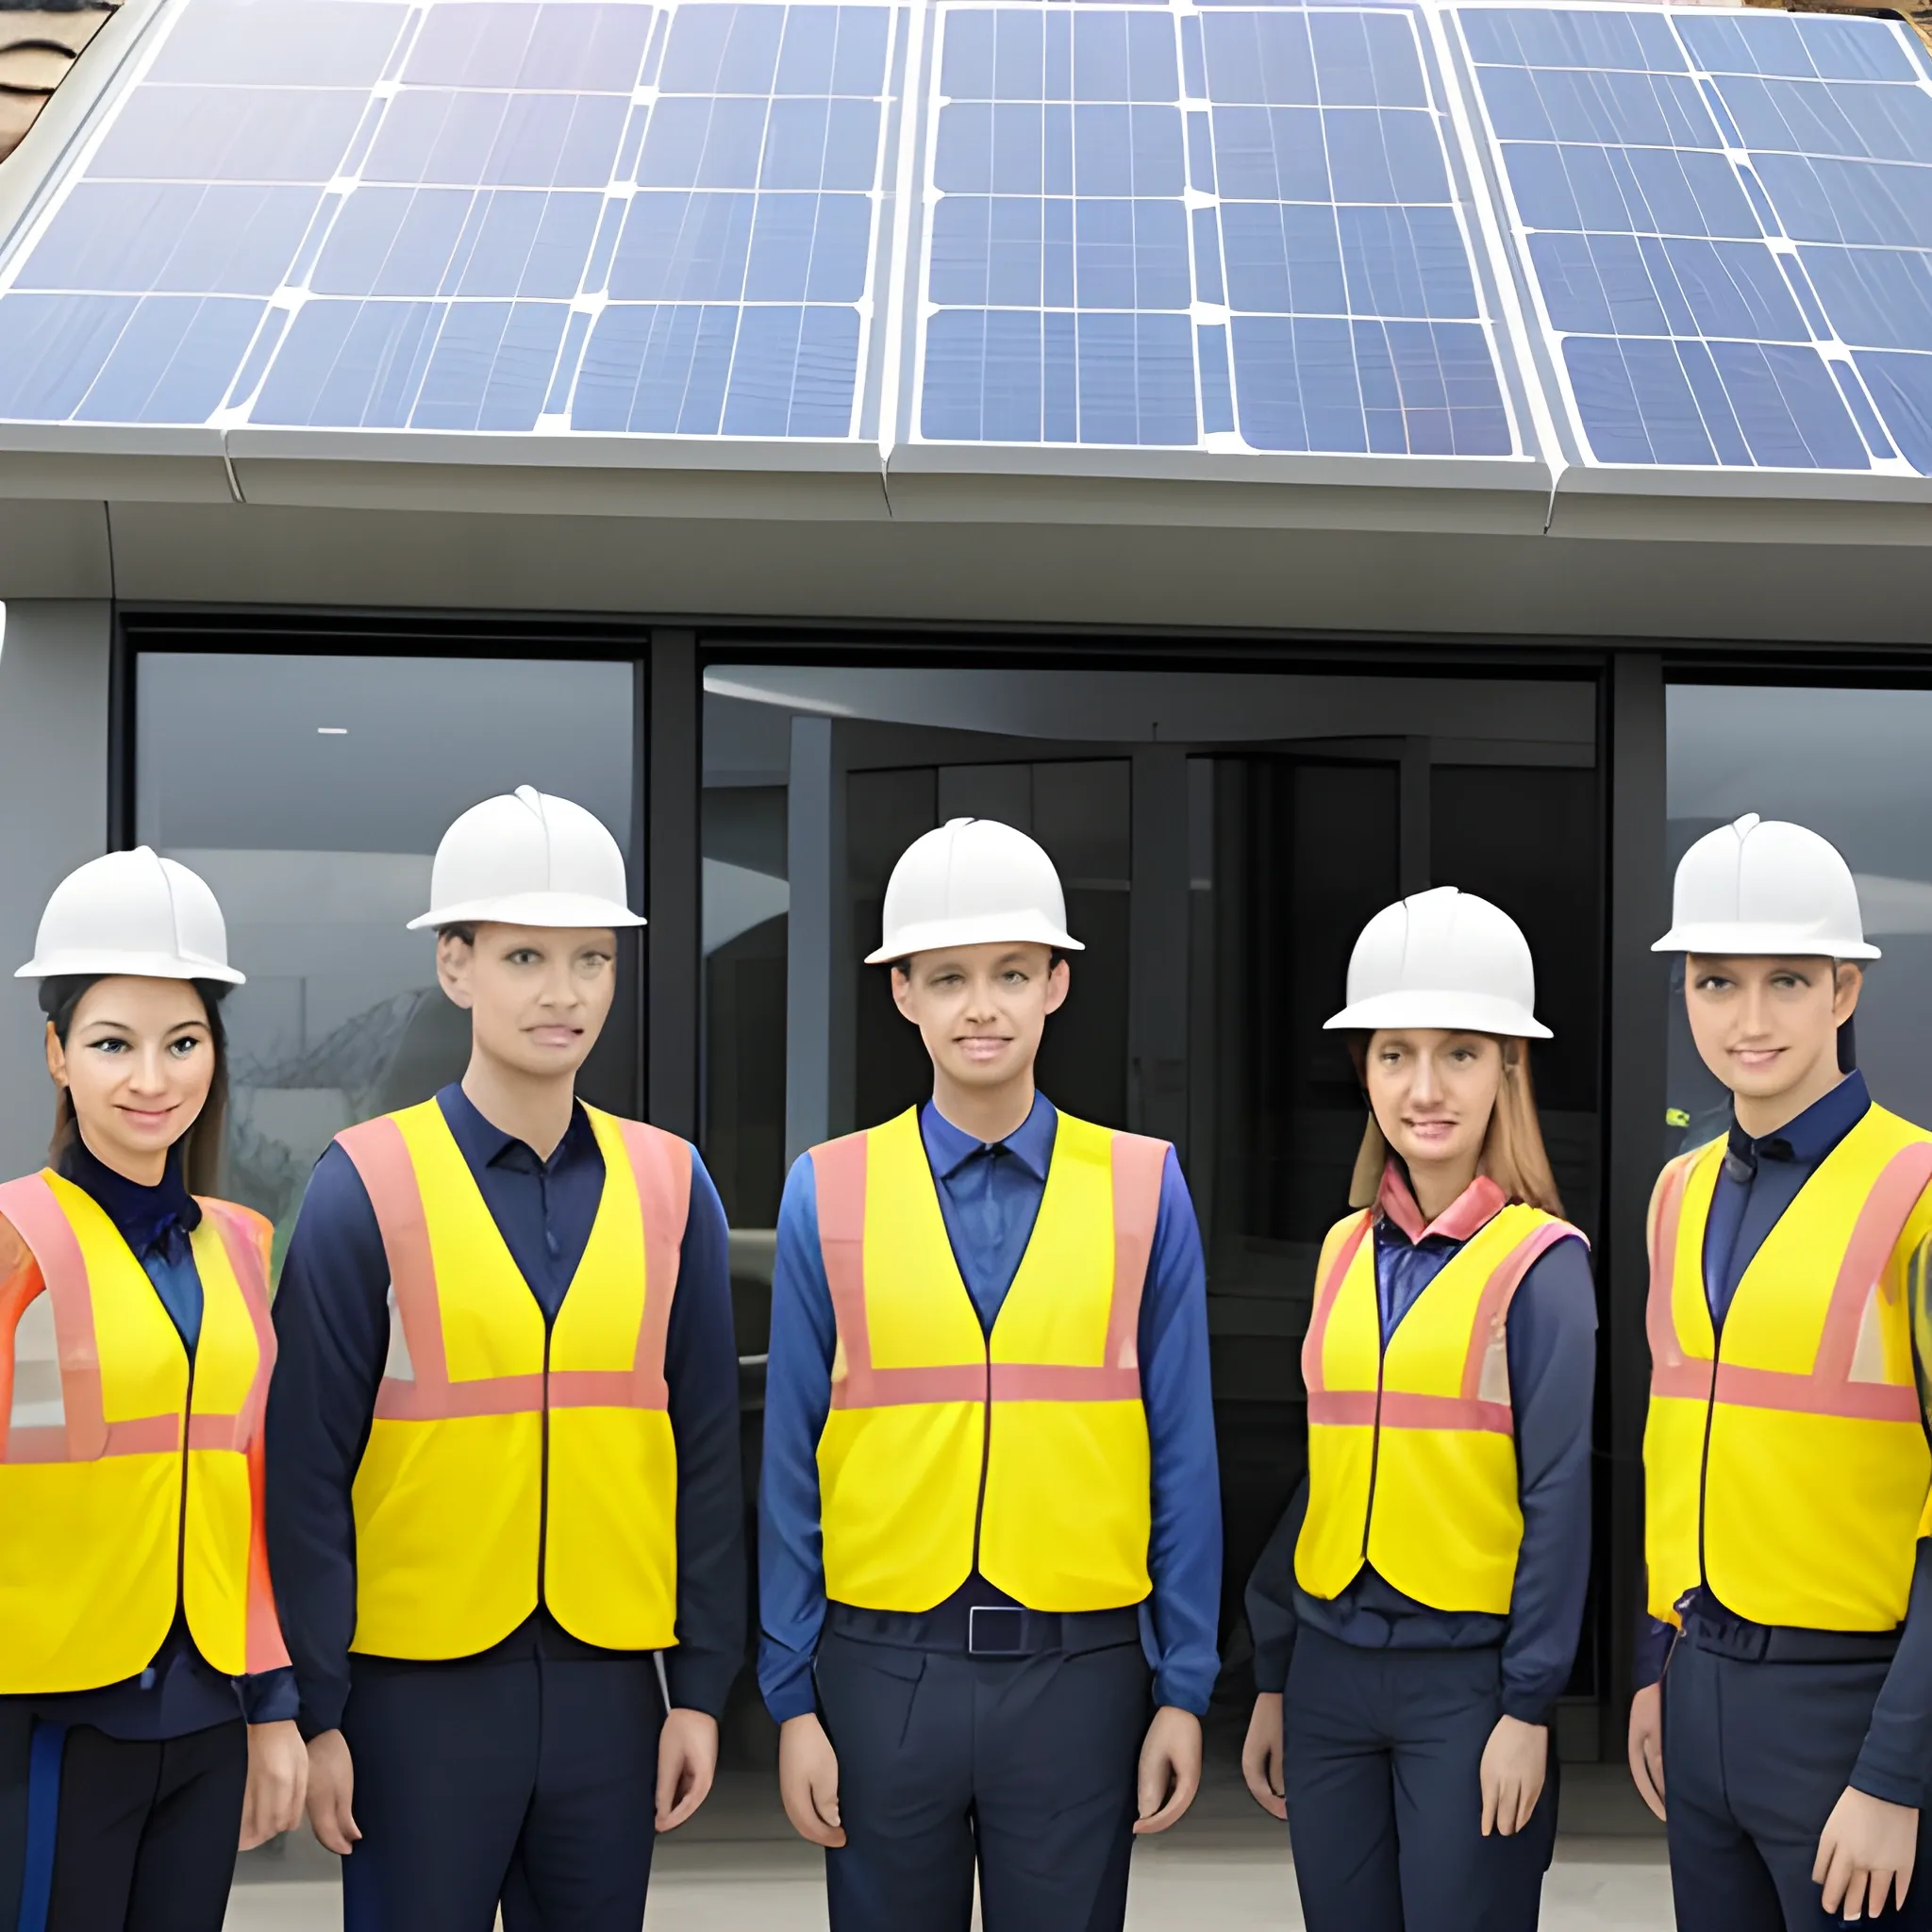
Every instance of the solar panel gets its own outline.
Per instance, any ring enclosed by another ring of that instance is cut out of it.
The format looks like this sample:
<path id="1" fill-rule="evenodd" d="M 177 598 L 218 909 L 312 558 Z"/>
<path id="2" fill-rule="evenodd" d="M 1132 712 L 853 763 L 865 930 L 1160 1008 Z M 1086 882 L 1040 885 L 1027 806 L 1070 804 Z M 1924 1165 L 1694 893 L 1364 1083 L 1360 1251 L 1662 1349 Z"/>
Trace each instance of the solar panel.
<path id="1" fill-rule="evenodd" d="M 1417 9 L 1398 7 L 1149 8 L 965 4 L 941 5 L 929 113 L 928 185 L 914 434 L 923 441 L 1407 456 L 1508 457 L 1519 453 L 1430 58 Z"/>
<path id="2" fill-rule="evenodd" d="M 0 277 L 0 418 L 17 421 L 849 439 L 858 431 L 895 40 L 904 16 L 888 5 L 557 0 L 182 0 L 143 73 L 105 117 L 79 163 Z"/>
<path id="3" fill-rule="evenodd" d="M 1904 25 L 1875 19 L 1703 10 L 1462 7 L 1456 13 L 1508 216 L 1563 406 L 1585 459 L 1596 464 L 1932 474 L 1932 79 Z"/>

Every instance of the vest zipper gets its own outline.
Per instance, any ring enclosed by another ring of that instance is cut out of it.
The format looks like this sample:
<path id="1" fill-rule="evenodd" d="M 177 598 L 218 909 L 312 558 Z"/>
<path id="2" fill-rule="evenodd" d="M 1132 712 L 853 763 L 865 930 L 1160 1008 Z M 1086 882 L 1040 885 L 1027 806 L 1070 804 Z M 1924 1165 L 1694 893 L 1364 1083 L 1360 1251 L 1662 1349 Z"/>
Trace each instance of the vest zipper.
<path id="1" fill-rule="evenodd" d="M 989 1476 L 991 1418 L 991 1333 L 984 1337 L 985 1378 L 982 1406 L 983 1422 L 981 1464 L 975 1506 L 973 1546 L 973 1574 L 979 1574 L 984 1505 Z"/>
<path id="2" fill-rule="evenodd" d="M 539 1608 L 547 1608 L 547 1528 L 551 1408 L 549 1384 L 554 1323 L 546 1319 L 543 1353 L 543 1380 L 541 1414 L 540 1507 L 538 1574 Z"/>
<path id="3" fill-rule="evenodd" d="M 1361 1543 L 1361 1559 L 1365 1565 L 1368 1561 L 1373 1511 L 1379 1463 L 1380 1414 L 1386 1366 L 1386 1347 L 1382 1345 L 1378 1332 L 1378 1352 L 1375 1391 L 1374 1419 L 1372 1428 L 1371 1460 Z"/>
<path id="4" fill-rule="evenodd" d="M 1701 1588 L 1706 1584 L 1707 1576 L 1705 1547 L 1708 1462 L 1715 1410 L 1715 1385 L 1722 1359 L 1723 1326 L 1714 1321 L 1714 1337 L 1711 1387 L 1707 1400 L 1698 1480 L 1697 1544 L 1698 1573 L 1697 1584 Z"/>
<path id="5" fill-rule="evenodd" d="M 182 1345 L 188 1360 L 188 1384 L 183 1415 L 177 1520 L 176 1583 L 175 1616 L 185 1617 L 185 1550 L 189 1500 L 191 1443 L 196 1368 L 196 1353 L 189 1350 L 177 1330 L 177 1340 Z"/>

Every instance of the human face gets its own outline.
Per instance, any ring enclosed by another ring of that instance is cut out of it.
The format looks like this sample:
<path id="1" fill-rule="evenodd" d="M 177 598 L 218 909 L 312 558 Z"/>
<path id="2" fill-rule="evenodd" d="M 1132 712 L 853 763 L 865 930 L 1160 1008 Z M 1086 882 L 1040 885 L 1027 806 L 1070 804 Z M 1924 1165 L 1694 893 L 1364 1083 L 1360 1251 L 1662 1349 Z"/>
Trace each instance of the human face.
<path id="1" fill-rule="evenodd" d="M 997 1090 L 1031 1074 L 1047 1018 L 1064 1002 L 1071 978 L 1066 960 L 1052 964 L 1049 947 L 1036 943 L 993 942 L 918 953 L 892 975 L 893 996 L 902 1013 L 918 1026 L 939 1078 L 967 1091 Z"/>
<path id="2" fill-rule="evenodd" d="M 598 1039 L 609 1012 L 615 991 L 615 936 L 612 930 L 536 927 L 485 922 L 476 927 L 474 945 L 451 935 L 439 940 L 438 976 L 450 1000 L 472 1014 L 474 1052 L 510 1073 L 529 1078 L 574 1077 Z"/>
<path id="3" fill-rule="evenodd" d="M 1691 955 L 1686 961 L 1686 1007 L 1692 1036 L 1702 1060 L 1737 1099 L 1739 1123 L 1755 1135 L 1774 1131 L 1838 1083 L 1837 1031 L 1856 1008 L 1863 978 L 1859 967 L 1817 957 L 1715 957 Z"/>
<path id="4" fill-rule="evenodd" d="M 49 1074 L 70 1093 L 82 1140 L 101 1162 L 137 1183 L 156 1186 L 164 1175 L 168 1150 L 189 1131 L 206 1105 L 215 1073 L 215 1052 L 206 1007 L 198 990 L 188 981 L 141 976 L 113 976 L 94 982 L 77 1002 L 64 1045 L 50 1021 L 45 1033 Z"/>
<path id="5" fill-rule="evenodd" d="M 1474 1176 L 1504 1073 L 1501 1043 L 1480 1033 L 1413 1028 L 1378 1030 L 1371 1035 L 1364 1060 L 1369 1101 L 1385 1140 L 1407 1164 L 1419 1191 L 1440 1199 L 1431 1215 L 1456 1197 Z"/>

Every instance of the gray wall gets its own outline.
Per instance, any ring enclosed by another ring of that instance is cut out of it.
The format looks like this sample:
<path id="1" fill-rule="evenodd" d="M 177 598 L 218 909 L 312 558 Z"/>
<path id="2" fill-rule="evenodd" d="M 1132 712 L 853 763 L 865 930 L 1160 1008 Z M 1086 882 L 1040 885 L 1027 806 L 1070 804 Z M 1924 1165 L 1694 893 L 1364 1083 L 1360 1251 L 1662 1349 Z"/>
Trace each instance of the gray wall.
<path id="1" fill-rule="evenodd" d="M 8 603 L 0 649 L 0 1176 L 32 1171 L 43 1158 L 52 1114 L 35 986 L 11 978 L 13 968 L 29 958 L 40 914 L 50 891 L 69 871 L 107 848 L 108 694 L 111 619 L 108 602 L 23 600 Z"/>

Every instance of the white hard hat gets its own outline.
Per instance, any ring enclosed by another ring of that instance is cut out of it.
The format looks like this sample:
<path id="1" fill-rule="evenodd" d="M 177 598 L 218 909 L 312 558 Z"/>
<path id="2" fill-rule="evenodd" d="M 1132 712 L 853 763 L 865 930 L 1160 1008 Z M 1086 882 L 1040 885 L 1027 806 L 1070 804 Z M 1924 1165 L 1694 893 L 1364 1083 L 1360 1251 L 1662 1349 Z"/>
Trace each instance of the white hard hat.
<path id="1" fill-rule="evenodd" d="M 1041 943 L 1060 952 L 1085 949 L 1066 932 L 1064 897 L 1058 873 L 1044 849 L 1026 834 L 994 820 L 957 818 L 917 839 L 901 856 L 889 880 L 883 904 L 883 943 L 865 959 L 868 964 L 892 962 L 934 948 L 1001 941 Z"/>
<path id="2" fill-rule="evenodd" d="M 408 923 L 408 930 L 487 922 L 543 927 L 638 927 L 646 922 L 628 908 L 623 856 L 613 836 L 594 815 L 572 802 L 522 785 L 514 792 L 489 798 L 458 816 L 441 840 L 432 865 L 430 910 Z"/>
<path id="3" fill-rule="evenodd" d="M 1746 815 L 1700 838 L 1684 855 L 1675 873 L 1672 928 L 1651 950 L 1722 957 L 1782 955 L 1859 960 L 1881 958 L 1880 949 L 1865 941 L 1856 882 L 1843 858 L 1826 839 L 1799 824 Z"/>
<path id="4" fill-rule="evenodd" d="M 1347 974 L 1347 1006 L 1324 1024 L 1327 1030 L 1425 1027 L 1533 1039 L 1553 1037 L 1534 1016 L 1535 973 L 1528 944 L 1517 924 L 1491 902 L 1450 886 L 1413 894 L 1382 909 L 1365 925 L 1353 949 Z"/>
<path id="5" fill-rule="evenodd" d="M 197 873 L 143 846 L 97 858 L 68 874 L 51 894 L 39 925 L 34 958 L 16 972 L 16 978 L 50 978 L 73 974 L 114 974 L 243 984 L 245 975 L 228 965 L 225 919 L 212 891 Z"/>

